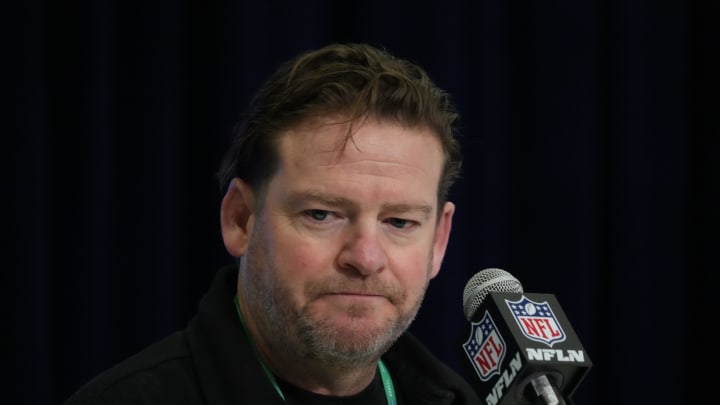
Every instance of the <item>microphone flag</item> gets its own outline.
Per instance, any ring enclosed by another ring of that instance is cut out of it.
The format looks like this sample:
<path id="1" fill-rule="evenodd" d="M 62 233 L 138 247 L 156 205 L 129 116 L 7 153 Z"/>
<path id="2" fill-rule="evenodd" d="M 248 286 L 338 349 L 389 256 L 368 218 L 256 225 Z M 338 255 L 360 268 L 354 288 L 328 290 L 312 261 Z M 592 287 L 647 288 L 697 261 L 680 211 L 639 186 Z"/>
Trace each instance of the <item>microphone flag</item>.
<path id="1" fill-rule="evenodd" d="M 551 294 L 494 291 L 489 293 L 472 317 L 469 337 L 461 346 L 472 368 L 467 372 L 478 376 L 471 381 L 485 405 L 525 405 L 542 403 L 533 390 L 531 382 L 541 376 L 546 376 L 557 393 L 569 404 L 571 396 L 592 365 L 591 361 L 555 297 Z"/>

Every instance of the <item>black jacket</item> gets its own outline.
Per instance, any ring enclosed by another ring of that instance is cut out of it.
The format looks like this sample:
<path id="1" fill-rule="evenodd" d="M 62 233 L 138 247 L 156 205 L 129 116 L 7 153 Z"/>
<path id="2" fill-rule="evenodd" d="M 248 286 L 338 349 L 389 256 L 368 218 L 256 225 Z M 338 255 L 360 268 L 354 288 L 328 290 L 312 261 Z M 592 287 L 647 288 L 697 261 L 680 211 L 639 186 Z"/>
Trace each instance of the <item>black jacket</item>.
<path id="1" fill-rule="evenodd" d="M 264 373 L 244 333 L 232 301 L 236 290 L 237 268 L 232 266 L 218 272 L 208 293 L 201 301 L 198 313 L 189 323 L 185 330 L 174 333 L 104 372 L 88 383 L 66 401 L 64 405 L 109 404 L 232 405 L 253 404 L 281 405 L 285 404 Z M 456 373 L 437 359 L 411 334 L 405 333 L 383 357 L 403 404 L 451 405 L 480 404 L 479 399 L 471 387 Z"/>

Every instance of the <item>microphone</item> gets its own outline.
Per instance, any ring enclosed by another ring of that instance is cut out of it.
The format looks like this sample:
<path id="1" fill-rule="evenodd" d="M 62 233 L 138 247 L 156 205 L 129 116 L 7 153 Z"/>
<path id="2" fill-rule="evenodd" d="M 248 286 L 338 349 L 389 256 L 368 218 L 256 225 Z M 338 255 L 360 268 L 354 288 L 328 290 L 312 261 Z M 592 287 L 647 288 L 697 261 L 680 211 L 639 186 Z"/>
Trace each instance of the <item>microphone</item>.
<path id="1" fill-rule="evenodd" d="M 471 322 L 470 335 L 461 346 L 472 367 L 468 372 L 478 376 L 470 382 L 486 405 L 572 405 L 571 396 L 592 365 L 590 359 L 553 294 L 524 293 L 521 282 L 506 271 L 498 268 L 487 268 L 477 273 L 467 282 L 463 294 L 463 308 L 466 319 Z"/>

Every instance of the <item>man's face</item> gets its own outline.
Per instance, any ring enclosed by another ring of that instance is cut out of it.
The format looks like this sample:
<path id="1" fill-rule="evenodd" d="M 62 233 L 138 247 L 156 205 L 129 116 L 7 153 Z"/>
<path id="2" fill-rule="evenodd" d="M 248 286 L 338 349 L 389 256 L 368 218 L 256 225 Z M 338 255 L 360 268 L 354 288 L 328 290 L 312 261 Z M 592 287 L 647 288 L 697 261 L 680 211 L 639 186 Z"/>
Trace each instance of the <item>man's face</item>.
<path id="1" fill-rule="evenodd" d="M 255 207 L 247 248 L 240 272 L 239 291 L 261 336 L 259 344 L 269 350 L 289 350 L 296 356 L 331 362 L 363 362 L 376 360 L 409 325 L 417 313 L 429 281 L 437 274 L 446 248 L 454 206 L 447 202 L 437 222 L 437 191 L 443 160 L 441 144 L 429 130 L 404 128 L 393 124 L 368 121 L 344 144 L 346 125 L 303 125 L 282 135 L 279 145 L 280 167 L 269 183 L 260 208 Z"/>

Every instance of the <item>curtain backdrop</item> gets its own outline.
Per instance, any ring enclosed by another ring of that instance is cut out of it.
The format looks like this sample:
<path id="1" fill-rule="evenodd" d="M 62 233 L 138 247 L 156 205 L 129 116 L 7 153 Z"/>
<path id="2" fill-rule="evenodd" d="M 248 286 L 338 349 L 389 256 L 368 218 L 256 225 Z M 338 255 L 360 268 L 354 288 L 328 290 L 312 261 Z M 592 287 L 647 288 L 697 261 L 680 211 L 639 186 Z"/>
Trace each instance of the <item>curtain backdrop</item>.
<path id="1" fill-rule="evenodd" d="M 718 2 L 597 0 L 450 0 L 430 2 L 356 1 L 128 1 L 48 2 L 28 0 L 5 9 L 4 80 L 10 106 L 3 130 L 7 202 L 3 278 L 3 349 L 10 360 L 9 404 L 58 404 L 94 375 L 187 323 L 217 268 L 233 261 L 223 248 L 219 230 L 220 191 L 213 177 L 237 119 L 256 88 L 278 64 L 300 52 L 334 42 L 369 42 L 423 65 L 437 83 L 454 95 L 462 117 L 461 133 L 465 156 L 464 175 L 451 194 L 457 208 L 448 254 L 412 329 L 435 354 L 461 372 L 458 341 L 469 329 L 462 313 L 462 289 L 469 278 L 485 267 L 501 267 L 518 277 L 528 292 L 555 293 L 594 364 L 574 396 L 577 405 L 698 403 L 715 395 L 707 368 L 718 357 L 708 329 L 714 322 L 713 282 L 720 267 L 718 228 L 720 104 Z"/>

